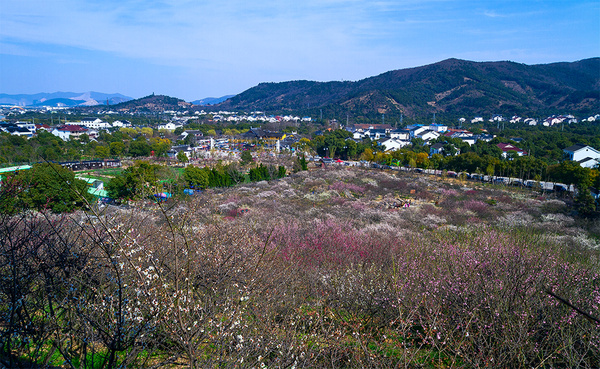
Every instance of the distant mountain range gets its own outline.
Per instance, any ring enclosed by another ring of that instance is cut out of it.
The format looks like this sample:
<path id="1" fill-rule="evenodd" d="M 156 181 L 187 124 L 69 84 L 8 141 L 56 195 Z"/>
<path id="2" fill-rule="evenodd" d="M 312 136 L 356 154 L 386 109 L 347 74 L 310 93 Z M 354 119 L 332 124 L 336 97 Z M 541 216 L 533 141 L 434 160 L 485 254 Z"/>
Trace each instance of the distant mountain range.
<path id="1" fill-rule="evenodd" d="M 230 98 L 236 96 L 234 95 L 225 95 L 227 96 L 217 97 L 219 98 L 208 97 L 203 99 L 192 101 L 191 103 L 195 105 L 203 105 L 201 106 L 213 105 L 218 104 Z"/>
<path id="2" fill-rule="evenodd" d="M 118 93 L 110 94 L 89 91 L 84 93 L 63 92 L 28 94 L 4 94 L 0 93 L 0 104 L 23 106 L 50 106 L 54 107 L 61 106 L 69 107 L 86 106 L 107 105 L 105 104 L 113 105 L 133 100 L 135 99 Z M 218 104 L 236 95 L 227 95 L 220 97 L 208 97 L 203 99 L 192 101 L 191 104 L 205 106 Z"/>
<path id="3" fill-rule="evenodd" d="M 85 106 L 106 105 L 107 103 L 111 105 L 131 100 L 133 98 L 117 93 L 113 94 L 109 94 L 90 91 L 82 93 L 66 92 L 43 93 L 31 94 L 0 94 L 0 104 L 6 104 L 22 106 L 50 106 L 54 107 L 61 106 L 71 107 L 78 106 Z"/>
<path id="4" fill-rule="evenodd" d="M 443 120 L 450 120 L 462 116 L 516 115 L 541 116 L 555 114 L 576 114 L 583 115 L 600 113 L 600 57 L 573 62 L 529 65 L 507 61 L 493 62 L 477 62 L 455 59 L 450 59 L 420 67 L 396 70 L 354 82 L 318 82 L 302 80 L 277 83 L 262 83 L 237 95 L 229 95 L 218 98 L 206 98 L 189 103 L 177 98 L 160 95 L 151 95 L 136 100 L 120 94 L 56 92 L 27 95 L 0 94 L 0 104 L 31 106 L 49 105 L 54 106 L 85 107 L 92 111 L 100 109 L 107 103 L 119 109 L 155 112 L 193 108 L 192 104 L 223 110 L 263 111 L 273 113 L 291 112 L 314 117 L 334 118 L 344 120 L 350 116 L 354 122 L 385 118 L 389 122 L 397 122 L 401 117 L 412 118 L 431 117 L 435 112 Z"/>
<path id="5" fill-rule="evenodd" d="M 476 62 L 454 59 L 450 59 L 426 66 L 391 71 L 355 82 L 329 82 L 295 81 L 276 83 L 262 83 L 216 105 L 217 109 L 279 111 L 295 111 L 317 116 L 322 113 L 324 117 L 344 119 L 349 115 L 354 119 L 361 117 L 372 119 L 384 115 L 395 120 L 401 117 L 429 117 L 434 113 L 442 113 L 447 116 L 503 114 L 551 114 L 572 113 L 591 114 L 600 112 L 600 57 L 578 61 L 536 65 L 526 65 L 508 61 L 494 62 Z"/>

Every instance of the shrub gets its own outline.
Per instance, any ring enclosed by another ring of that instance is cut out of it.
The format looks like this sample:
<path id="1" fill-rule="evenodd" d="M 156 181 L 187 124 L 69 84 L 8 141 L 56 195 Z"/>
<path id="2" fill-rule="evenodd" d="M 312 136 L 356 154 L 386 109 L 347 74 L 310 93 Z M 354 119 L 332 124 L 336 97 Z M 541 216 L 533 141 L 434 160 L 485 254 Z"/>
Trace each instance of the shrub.
<path id="1" fill-rule="evenodd" d="M 272 187 L 266 182 L 243 188 L 210 189 L 184 203 L 135 204 L 129 210 L 114 206 L 92 218 L 79 211 L 67 218 L 49 214 L 0 217 L 0 301 L 8 302 L 0 310 L 1 364 L 11 368 L 41 362 L 55 346 L 58 359 L 46 365 L 93 361 L 97 367 L 158 367 L 162 366 L 213 367 L 346 367 L 350 368 L 419 367 L 594 367 L 599 360 L 600 326 L 548 293 L 555 294 L 592 317 L 600 307 L 600 281 L 596 243 L 581 227 L 581 221 L 558 213 L 535 218 L 526 212 L 502 212 L 501 205 L 492 209 L 482 200 L 494 194 L 479 190 L 474 200 L 448 193 L 439 206 L 424 204 L 392 211 L 382 204 L 398 196 L 377 186 L 354 184 L 352 173 L 332 170 L 289 177 Z M 365 191 L 359 199 L 336 197 L 337 191 L 349 191 L 354 185 Z M 421 181 L 414 187 L 437 196 L 444 193 Z M 363 182 L 383 183 L 380 174 Z M 297 196 L 278 196 L 279 191 L 293 191 Z M 253 210 L 241 216 L 242 203 Z"/>
<path id="2" fill-rule="evenodd" d="M 553 200 L 547 200 L 542 203 L 541 209 L 540 209 L 542 213 L 565 213 L 567 209 L 566 203 L 563 201 L 555 199 L 551 199 Z"/>

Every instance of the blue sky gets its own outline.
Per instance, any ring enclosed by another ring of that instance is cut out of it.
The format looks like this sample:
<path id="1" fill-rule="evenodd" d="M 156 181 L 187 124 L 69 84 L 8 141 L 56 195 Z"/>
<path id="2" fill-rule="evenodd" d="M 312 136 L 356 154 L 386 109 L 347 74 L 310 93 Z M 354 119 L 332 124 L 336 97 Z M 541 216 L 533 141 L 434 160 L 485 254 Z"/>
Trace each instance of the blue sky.
<path id="1" fill-rule="evenodd" d="M 155 93 L 191 100 L 239 93 L 259 83 L 304 79 L 321 81 L 338 80 L 357 80 L 392 70 L 434 63 L 451 57 L 477 61 L 509 60 L 529 64 L 571 61 L 600 56 L 600 0 L 498 0 L 494 1 L 454 0 L 254 0 L 0 0 L 0 93 L 30 93 L 62 91 L 120 93 L 136 98 Z"/>

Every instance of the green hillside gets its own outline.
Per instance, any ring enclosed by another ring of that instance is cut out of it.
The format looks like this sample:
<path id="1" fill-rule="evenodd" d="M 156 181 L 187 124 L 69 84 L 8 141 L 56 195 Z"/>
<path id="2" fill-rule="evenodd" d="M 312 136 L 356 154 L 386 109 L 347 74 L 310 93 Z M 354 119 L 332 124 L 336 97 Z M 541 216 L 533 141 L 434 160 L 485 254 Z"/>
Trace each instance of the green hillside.
<path id="1" fill-rule="evenodd" d="M 345 118 L 348 113 L 356 118 L 362 116 L 372 118 L 384 113 L 394 120 L 402 114 L 406 117 L 425 117 L 437 112 L 452 116 L 498 114 L 510 115 L 517 114 L 552 114 L 571 113 L 586 114 L 597 113 L 600 109 L 600 58 L 592 58 L 576 62 L 535 65 L 527 65 L 507 61 L 495 62 L 476 62 L 454 59 L 449 59 L 433 64 L 415 68 L 396 70 L 354 82 L 329 82 L 295 81 L 276 83 L 262 83 L 218 105 L 219 109 L 233 109 L 278 111 L 298 111 L 309 114 L 321 111 L 331 118 Z"/>

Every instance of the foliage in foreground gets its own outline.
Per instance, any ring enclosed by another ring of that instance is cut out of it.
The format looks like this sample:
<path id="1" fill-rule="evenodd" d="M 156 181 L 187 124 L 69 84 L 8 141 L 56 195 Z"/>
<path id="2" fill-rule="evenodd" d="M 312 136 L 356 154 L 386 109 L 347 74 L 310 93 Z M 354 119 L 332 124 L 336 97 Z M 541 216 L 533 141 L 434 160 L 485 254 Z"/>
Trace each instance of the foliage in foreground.
<path id="1" fill-rule="evenodd" d="M 41 213 L 4 216 L 0 221 L 0 297 L 7 302 L 0 307 L 2 364 L 12 368 L 36 363 L 74 368 L 155 367 L 292 367 L 386 368 L 391 367 L 594 367 L 600 360 L 600 326 L 548 294 L 549 290 L 593 317 L 600 304 L 600 281 L 597 243 L 592 236 L 599 231 L 598 224 L 587 223 L 587 230 L 567 213 L 569 204 L 559 199 L 532 198 L 530 193 L 501 191 L 491 187 L 468 188 L 457 182 L 432 182 L 423 177 L 396 177 L 385 173 L 339 170 L 297 174 L 267 185 L 264 181 L 237 188 L 210 190 L 186 203 L 141 204 L 132 211 L 111 207 L 95 219 L 78 212 L 68 217 Z M 411 201 L 407 209 L 395 205 Z"/>

